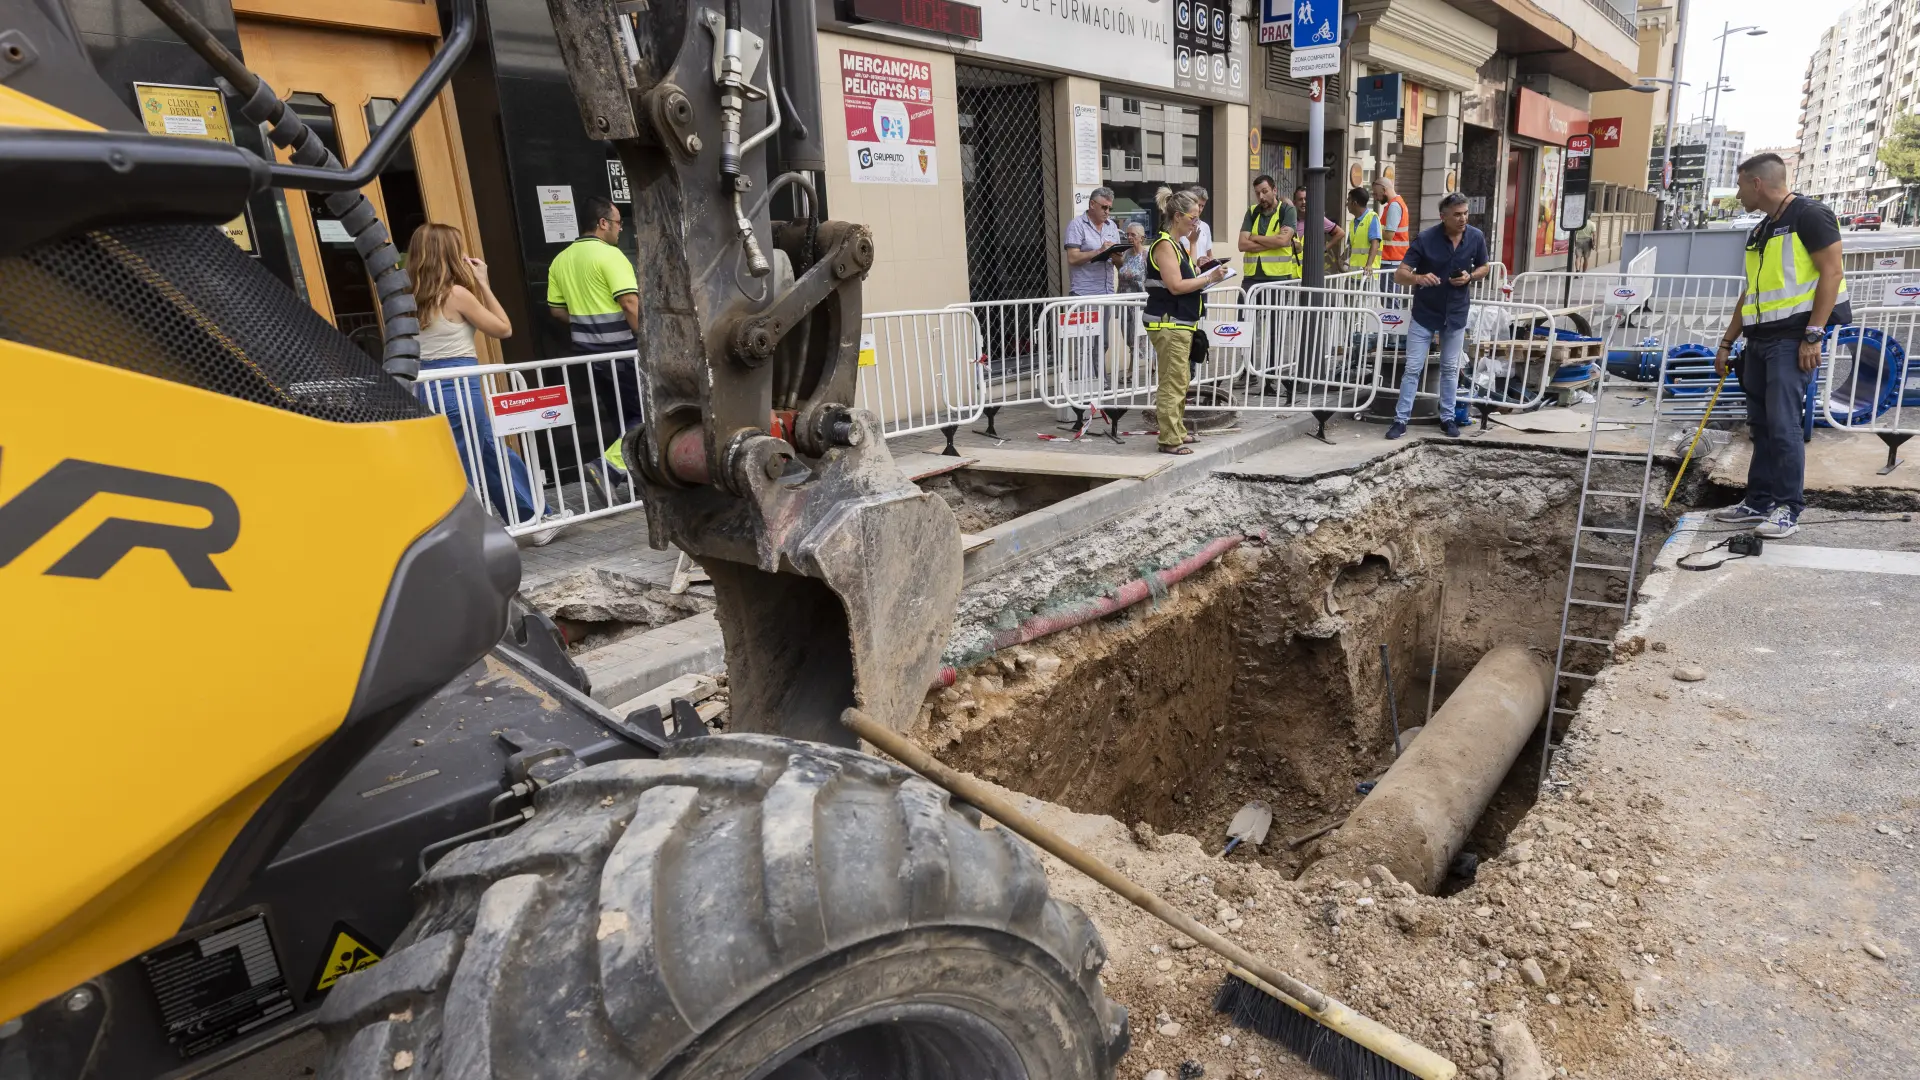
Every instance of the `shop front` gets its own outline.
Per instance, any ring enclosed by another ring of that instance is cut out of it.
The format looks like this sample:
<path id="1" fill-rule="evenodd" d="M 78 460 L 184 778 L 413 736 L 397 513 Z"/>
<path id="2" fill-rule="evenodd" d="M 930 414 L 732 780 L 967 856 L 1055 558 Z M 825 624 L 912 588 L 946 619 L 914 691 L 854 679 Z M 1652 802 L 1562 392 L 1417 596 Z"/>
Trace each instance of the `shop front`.
<path id="1" fill-rule="evenodd" d="M 976 38 L 931 33 L 879 17 L 828 19 L 824 8 L 820 52 L 828 169 L 825 186 L 835 216 L 868 223 L 875 229 L 877 260 L 867 291 L 868 310 L 919 309 L 958 302 L 1026 299 L 1065 293 L 1064 229 L 1100 185 L 1114 189 L 1116 217 L 1158 228 L 1155 195 L 1160 187 L 1207 186 L 1216 253 L 1231 255 L 1239 212 L 1245 206 L 1249 81 L 1245 1 L 1172 0 L 1140 7 L 1058 0 L 1008 0 L 979 7 Z M 917 65 L 926 82 L 899 89 L 905 100 L 860 91 L 849 66 Z M 904 127 L 888 119 L 899 108 L 908 115 Z M 904 154 L 910 169 L 898 171 L 895 154 Z M 878 5 L 857 6 L 870 17 Z"/>
<path id="2" fill-rule="evenodd" d="M 1588 113 L 1574 105 L 1521 86 L 1514 95 L 1512 137 L 1507 160 L 1509 192 L 1518 197 L 1508 200 L 1499 251 L 1511 272 L 1569 269 L 1571 262 L 1572 235 L 1559 227 L 1558 217 L 1567 138 L 1587 131 Z"/>

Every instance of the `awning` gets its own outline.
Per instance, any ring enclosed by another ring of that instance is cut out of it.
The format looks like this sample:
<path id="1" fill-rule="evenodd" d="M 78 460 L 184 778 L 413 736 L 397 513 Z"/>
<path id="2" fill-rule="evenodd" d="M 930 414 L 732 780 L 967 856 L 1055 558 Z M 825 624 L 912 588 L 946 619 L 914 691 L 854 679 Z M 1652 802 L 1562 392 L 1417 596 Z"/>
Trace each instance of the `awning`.
<path id="1" fill-rule="evenodd" d="M 1899 201 L 1905 197 L 1905 192 L 1899 192 L 1876 204 L 1876 210 L 1884 214 L 1887 208 L 1894 203 Z"/>

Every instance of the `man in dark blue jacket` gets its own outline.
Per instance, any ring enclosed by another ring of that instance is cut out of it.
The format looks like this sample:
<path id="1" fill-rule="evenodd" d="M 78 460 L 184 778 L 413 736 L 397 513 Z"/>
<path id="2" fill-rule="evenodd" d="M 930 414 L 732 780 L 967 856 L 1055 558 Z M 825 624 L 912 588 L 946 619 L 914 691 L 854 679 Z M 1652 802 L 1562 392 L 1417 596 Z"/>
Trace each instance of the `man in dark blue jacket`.
<path id="1" fill-rule="evenodd" d="M 1485 234 L 1467 224 L 1468 199 L 1457 191 L 1440 199 L 1441 223 L 1421 231 L 1393 275 L 1396 283 L 1413 289 L 1401 387 L 1394 420 L 1385 433 L 1388 440 L 1404 436 L 1424 367 L 1435 336 L 1441 338 L 1441 374 L 1439 382 L 1439 413 L 1444 434 L 1457 438 L 1460 429 L 1455 417 L 1455 400 L 1471 298 L 1470 287 L 1491 271 Z"/>

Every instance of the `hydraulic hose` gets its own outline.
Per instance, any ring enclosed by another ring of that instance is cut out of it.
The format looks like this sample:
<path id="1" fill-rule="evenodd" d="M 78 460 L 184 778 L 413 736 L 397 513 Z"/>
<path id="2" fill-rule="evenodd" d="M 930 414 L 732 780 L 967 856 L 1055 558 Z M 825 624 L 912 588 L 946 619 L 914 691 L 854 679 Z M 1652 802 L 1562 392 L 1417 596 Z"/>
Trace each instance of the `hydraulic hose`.
<path id="1" fill-rule="evenodd" d="M 388 230 L 361 190 L 328 193 L 325 205 L 344 225 L 373 283 L 380 310 L 383 332 L 383 368 L 388 374 L 407 383 L 416 379 L 419 371 L 418 316 L 410 280 Z M 243 101 L 241 112 L 251 123 L 268 125 L 270 139 L 276 146 L 291 150 L 295 164 L 342 172 L 342 163 L 276 93 L 175 0 L 141 0 L 144 5 L 217 71 L 223 91 Z"/>

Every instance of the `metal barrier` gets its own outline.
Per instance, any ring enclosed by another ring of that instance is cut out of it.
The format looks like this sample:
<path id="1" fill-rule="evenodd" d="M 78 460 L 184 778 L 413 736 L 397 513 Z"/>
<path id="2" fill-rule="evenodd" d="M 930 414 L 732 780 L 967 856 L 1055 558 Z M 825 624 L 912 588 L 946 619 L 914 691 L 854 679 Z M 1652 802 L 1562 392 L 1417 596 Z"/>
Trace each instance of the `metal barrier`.
<path id="1" fill-rule="evenodd" d="M 1843 270 L 1850 279 L 1858 272 L 1877 270 L 1920 269 L 1920 244 L 1905 236 L 1866 236 L 1856 232 L 1847 232 L 1843 239 L 1842 260 Z"/>
<path id="2" fill-rule="evenodd" d="M 1920 345 L 1920 305 L 1855 308 L 1852 323 L 1830 330 L 1823 346 L 1823 363 L 1818 383 L 1819 417 L 1824 424 L 1841 430 L 1873 432 L 1888 445 L 1888 461 L 1880 473 L 1885 476 L 1899 464 L 1898 447 L 1920 430 L 1920 360 L 1913 353 Z"/>
<path id="3" fill-rule="evenodd" d="M 1192 411 L 1336 412 L 1361 410 L 1369 406 L 1380 385 L 1381 353 L 1387 332 L 1377 308 L 1244 304 L 1235 297 L 1211 302 L 1202 326 L 1208 342 L 1205 358 L 1191 370 Z M 1158 359 L 1144 328 L 1144 296 L 1060 300 L 1050 309 L 1051 325 L 1069 329 L 1050 335 L 1048 367 L 1061 375 L 1050 383 L 1047 404 L 1087 409 L 1153 409 L 1160 384 Z"/>
<path id="4" fill-rule="evenodd" d="M 469 485 L 489 512 L 505 522 L 509 533 L 516 536 L 612 514 L 640 505 L 639 493 L 626 474 L 601 456 L 639 421 L 639 367 L 632 350 L 510 364 L 422 370 L 414 392 L 429 410 L 448 417 Z"/>
<path id="5" fill-rule="evenodd" d="M 934 430 L 946 430 L 951 438 L 953 429 L 980 418 L 986 402 L 987 383 L 983 364 L 980 325 L 974 313 L 966 310 L 934 309 L 877 313 L 862 318 L 856 406 L 875 413 L 887 438 Z"/>

